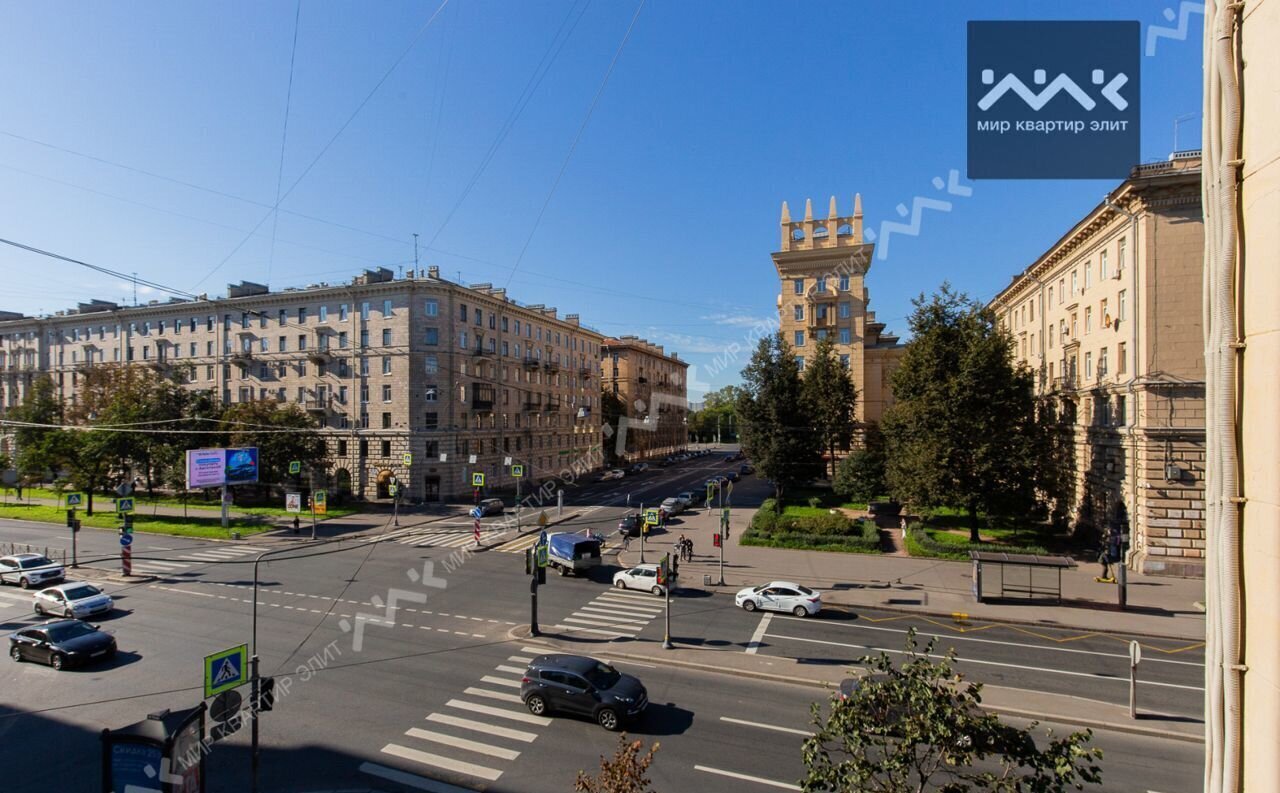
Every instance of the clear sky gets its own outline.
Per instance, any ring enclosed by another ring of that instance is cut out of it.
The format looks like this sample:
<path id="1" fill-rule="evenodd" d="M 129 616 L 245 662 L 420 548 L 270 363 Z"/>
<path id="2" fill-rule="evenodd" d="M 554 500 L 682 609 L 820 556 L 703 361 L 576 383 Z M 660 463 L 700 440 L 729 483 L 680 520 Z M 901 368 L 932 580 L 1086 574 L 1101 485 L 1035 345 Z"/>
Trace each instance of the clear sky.
<path id="1" fill-rule="evenodd" d="M 834 193 L 844 215 L 861 192 L 867 229 L 876 229 L 916 196 L 940 196 L 930 181 L 955 169 L 974 192 L 945 213 L 927 210 L 916 237 L 894 237 L 889 258 L 875 261 L 868 280 L 874 311 L 901 334 L 912 297 L 947 280 L 976 297 L 989 298 L 1093 206 L 1115 182 L 965 180 L 965 35 L 970 19 L 1129 19 L 1164 27 L 1177 2 L 887 2 L 645 1 L 597 0 L 471 0 L 382 2 L 64 3 L 4 1 L 0 41 L 0 236 L 193 292 L 217 295 L 240 278 L 282 287 L 345 280 L 367 266 L 413 267 L 413 233 L 420 234 L 420 261 L 464 282 L 507 284 L 513 298 L 556 306 L 607 334 L 637 333 L 676 351 L 699 367 L 691 380 L 717 387 L 737 380 L 753 322 L 774 316 L 778 283 L 768 254 L 778 247 L 780 203 L 799 213 L 807 196 L 821 215 Z M 1185 2 L 1191 22 L 1186 40 L 1164 38 L 1142 64 L 1142 160 L 1163 160 L 1176 147 L 1199 147 L 1203 16 Z M 47 314 L 91 298 L 132 302 L 134 285 L 0 245 L 0 310 Z"/>

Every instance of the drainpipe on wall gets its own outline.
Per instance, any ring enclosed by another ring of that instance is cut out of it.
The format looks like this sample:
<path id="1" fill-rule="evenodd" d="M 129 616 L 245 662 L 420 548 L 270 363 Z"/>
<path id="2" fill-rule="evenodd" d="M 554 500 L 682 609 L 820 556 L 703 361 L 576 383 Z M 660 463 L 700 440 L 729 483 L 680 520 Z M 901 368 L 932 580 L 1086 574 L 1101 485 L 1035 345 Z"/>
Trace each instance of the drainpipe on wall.
<path id="1" fill-rule="evenodd" d="M 1142 536 L 1144 548 L 1147 541 L 1145 531 L 1138 531 L 1141 524 L 1145 529 L 1145 523 L 1138 508 L 1138 491 L 1140 484 L 1137 479 L 1137 460 L 1136 426 L 1139 415 L 1139 409 L 1135 385 L 1140 374 L 1138 370 L 1139 354 L 1138 337 L 1140 324 L 1138 320 L 1140 293 L 1139 279 L 1141 272 L 1139 262 L 1138 215 L 1114 203 L 1109 195 L 1104 197 L 1104 205 L 1127 216 L 1130 220 L 1132 243 L 1133 289 L 1131 343 L 1132 371 L 1127 386 L 1129 397 L 1126 407 L 1126 439 L 1127 461 L 1130 497 L 1127 508 L 1130 525 L 1130 538 L 1123 564 L 1128 567 L 1139 548 L 1135 538 Z"/>

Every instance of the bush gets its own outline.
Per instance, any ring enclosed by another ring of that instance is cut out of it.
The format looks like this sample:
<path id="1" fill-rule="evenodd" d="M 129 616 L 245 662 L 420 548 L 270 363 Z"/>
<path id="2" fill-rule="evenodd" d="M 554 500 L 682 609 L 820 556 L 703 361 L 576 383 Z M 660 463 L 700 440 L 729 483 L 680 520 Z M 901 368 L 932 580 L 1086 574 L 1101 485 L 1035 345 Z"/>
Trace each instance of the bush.
<path id="1" fill-rule="evenodd" d="M 821 507 L 822 503 L 822 499 L 816 496 L 808 498 L 808 503 L 809 507 L 817 509 Z"/>
<path id="2" fill-rule="evenodd" d="M 880 549 L 880 533 L 874 523 L 866 520 L 851 521 L 838 515 L 827 515 L 820 519 L 803 519 L 785 518 L 775 521 L 769 529 L 754 525 L 743 535 L 741 542 L 745 545 L 857 553 L 877 553 Z"/>
<path id="3" fill-rule="evenodd" d="M 919 522 L 909 525 L 906 535 L 906 548 L 910 556 L 928 557 L 961 560 L 968 560 L 970 551 L 999 552 L 1018 554 L 1034 554 L 1043 555 L 1048 553 L 1043 547 L 1032 545 L 1022 546 L 1004 545 L 993 543 L 970 543 L 965 537 L 928 529 Z"/>

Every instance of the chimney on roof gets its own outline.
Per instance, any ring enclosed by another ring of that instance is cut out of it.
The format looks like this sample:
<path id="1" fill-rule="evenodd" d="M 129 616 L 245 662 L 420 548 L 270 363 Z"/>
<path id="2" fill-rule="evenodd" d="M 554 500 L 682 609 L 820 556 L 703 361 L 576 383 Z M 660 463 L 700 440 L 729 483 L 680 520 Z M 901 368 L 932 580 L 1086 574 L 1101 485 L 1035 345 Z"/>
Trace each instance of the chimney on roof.
<path id="1" fill-rule="evenodd" d="M 432 279 L 439 279 L 440 268 L 437 266 L 428 266 L 428 277 Z"/>

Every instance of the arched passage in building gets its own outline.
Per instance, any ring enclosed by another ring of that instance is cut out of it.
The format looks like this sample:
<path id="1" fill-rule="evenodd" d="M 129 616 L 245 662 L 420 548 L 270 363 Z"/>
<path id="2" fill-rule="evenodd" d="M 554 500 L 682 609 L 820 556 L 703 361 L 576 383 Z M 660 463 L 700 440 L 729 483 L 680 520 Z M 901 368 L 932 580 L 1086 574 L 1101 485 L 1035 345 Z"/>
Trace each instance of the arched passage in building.
<path id="1" fill-rule="evenodd" d="M 376 498 L 381 499 L 385 499 L 390 498 L 390 486 L 394 477 L 393 471 L 387 469 L 383 469 L 378 472 L 376 480 Z"/>
<path id="2" fill-rule="evenodd" d="M 345 468 L 338 468 L 334 474 L 334 480 L 336 493 L 339 498 L 346 499 L 352 495 L 352 479 L 350 471 Z"/>

